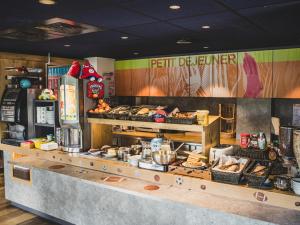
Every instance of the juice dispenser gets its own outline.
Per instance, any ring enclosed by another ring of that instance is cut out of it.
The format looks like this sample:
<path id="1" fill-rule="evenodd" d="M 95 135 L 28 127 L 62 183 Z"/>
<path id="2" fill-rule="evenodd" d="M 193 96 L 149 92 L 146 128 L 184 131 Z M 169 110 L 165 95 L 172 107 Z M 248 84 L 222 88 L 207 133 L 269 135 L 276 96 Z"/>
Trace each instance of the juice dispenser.
<path id="1" fill-rule="evenodd" d="M 61 147 L 63 151 L 70 152 L 80 152 L 83 146 L 82 141 L 82 132 L 80 124 L 79 111 L 79 90 L 78 79 L 66 74 L 60 78 L 59 95 L 59 119 L 61 127 Z"/>

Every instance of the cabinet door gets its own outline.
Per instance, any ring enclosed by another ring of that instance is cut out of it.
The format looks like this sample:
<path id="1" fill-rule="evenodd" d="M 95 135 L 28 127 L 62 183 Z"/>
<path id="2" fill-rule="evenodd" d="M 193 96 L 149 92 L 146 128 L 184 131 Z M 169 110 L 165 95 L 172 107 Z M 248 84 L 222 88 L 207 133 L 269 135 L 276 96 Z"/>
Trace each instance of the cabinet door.
<path id="1" fill-rule="evenodd" d="M 132 60 L 132 95 L 135 96 L 149 96 L 150 92 L 150 84 L 149 86 L 150 80 L 149 61 L 148 59 L 141 59 L 139 60 Z"/>
<path id="2" fill-rule="evenodd" d="M 131 96 L 132 94 L 132 76 L 131 61 L 129 60 L 125 60 L 121 61 L 117 61 L 115 65 L 116 70 L 115 75 L 115 86 L 116 96 Z"/>
<path id="3" fill-rule="evenodd" d="M 295 49 L 291 49 L 275 50 L 273 52 L 273 98 L 300 98 L 300 48 Z"/>
<path id="4" fill-rule="evenodd" d="M 150 82 L 150 96 L 168 96 L 169 80 L 169 75 L 168 77 L 169 72 L 169 68 L 175 58 L 151 58 L 149 62 Z"/>
<path id="5" fill-rule="evenodd" d="M 272 50 L 266 51 L 260 51 L 242 52 L 238 53 L 238 97 L 253 98 L 271 98 L 272 96 Z"/>

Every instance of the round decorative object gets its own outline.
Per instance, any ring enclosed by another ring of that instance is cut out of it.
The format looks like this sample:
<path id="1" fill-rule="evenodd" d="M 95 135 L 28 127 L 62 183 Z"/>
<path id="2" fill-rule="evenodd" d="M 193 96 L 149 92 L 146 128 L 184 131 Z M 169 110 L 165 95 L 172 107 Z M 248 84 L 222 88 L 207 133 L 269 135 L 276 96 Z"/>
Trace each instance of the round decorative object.
<path id="1" fill-rule="evenodd" d="M 206 185 L 202 185 L 199 187 L 203 190 L 207 189 L 206 188 Z"/>
<path id="2" fill-rule="evenodd" d="M 268 198 L 267 197 L 264 193 L 260 192 L 255 192 L 253 195 L 258 201 L 263 202 L 267 201 Z"/>
<path id="3" fill-rule="evenodd" d="M 272 161 L 276 160 L 277 158 L 277 153 L 272 149 L 270 149 L 268 155 L 269 159 Z"/>
<path id="4" fill-rule="evenodd" d="M 159 186 L 155 185 L 147 185 L 143 187 L 145 188 L 143 189 L 151 191 L 158 190 L 159 188 Z"/>
<path id="5" fill-rule="evenodd" d="M 154 180 L 158 182 L 160 180 L 160 176 L 159 175 L 155 175 L 154 178 Z"/>
<path id="6" fill-rule="evenodd" d="M 29 88 L 31 87 L 31 83 L 29 79 L 24 79 L 20 80 L 20 87 L 24 89 Z"/>
<path id="7" fill-rule="evenodd" d="M 123 177 L 110 176 L 112 177 L 108 177 L 105 179 L 103 179 L 107 182 L 120 182 L 122 178 Z"/>
<path id="8" fill-rule="evenodd" d="M 183 178 L 182 177 L 178 177 L 176 178 L 176 182 L 178 185 L 182 185 L 183 183 Z"/>

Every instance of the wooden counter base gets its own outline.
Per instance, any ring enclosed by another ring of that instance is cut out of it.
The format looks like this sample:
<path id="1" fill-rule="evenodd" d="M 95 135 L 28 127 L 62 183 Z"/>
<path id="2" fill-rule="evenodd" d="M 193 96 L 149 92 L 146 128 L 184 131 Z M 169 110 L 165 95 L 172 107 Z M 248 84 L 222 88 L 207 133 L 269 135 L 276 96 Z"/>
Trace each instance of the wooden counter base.
<path id="1" fill-rule="evenodd" d="M 2 144 L 0 144 L 0 149 L 7 152 L 27 155 L 33 158 L 42 159 L 76 166 L 89 169 L 110 173 L 133 178 L 164 185 L 170 185 L 181 189 L 190 190 L 195 190 L 229 198 L 261 203 L 273 206 L 281 207 L 300 211 L 300 197 L 286 192 L 274 191 L 276 190 L 269 191 L 250 188 L 233 185 L 224 184 L 190 177 L 158 172 L 136 168 L 129 165 L 123 162 L 107 160 L 105 159 L 85 156 L 81 156 L 78 154 L 68 154 L 57 150 L 51 151 L 44 151 L 36 149 L 28 149 Z"/>

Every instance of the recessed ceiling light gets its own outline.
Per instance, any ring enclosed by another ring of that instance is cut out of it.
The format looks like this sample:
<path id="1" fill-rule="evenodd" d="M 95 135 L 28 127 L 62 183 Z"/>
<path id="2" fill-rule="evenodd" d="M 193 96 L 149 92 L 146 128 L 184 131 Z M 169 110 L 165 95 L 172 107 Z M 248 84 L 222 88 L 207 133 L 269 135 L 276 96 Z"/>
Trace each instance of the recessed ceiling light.
<path id="1" fill-rule="evenodd" d="M 202 47 L 205 49 L 206 49 L 210 48 L 207 46 Z"/>
<path id="2" fill-rule="evenodd" d="M 169 8 L 173 10 L 178 10 L 182 7 L 179 5 L 170 5 Z"/>
<path id="3" fill-rule="evenodd" d="M 121 36 L 120 38 L 124 40 L 128 39 L 128 36 Z"/>
<path id="4" fill-rule="evenodd" d="M 204 25 L 203 24 L 202 29 L 210 29 L 210 26 L 208 25 Z"/>
<path id="5" fill-rule="evenodd" d="M 180 44 L 190 44 L 193 42 L 183 39 L 179 40 L 175 43 Z"/>
<path id="6" fill-rule="evenodd" d="M 54 5 L 56 3 L 55 0 L 39 0 L 40 5 L 41 4 L 50 5 Z"/>
<path id="7" fill-rule="evenodd" d="M 133 52 L 134 55 L 139 55 L 139 52 Z"/>
<path id="8" fill-rule="evenodd" d="M 64 47 L 70 47 L 72 45 L 68 44 L 65 44 Z"/>

